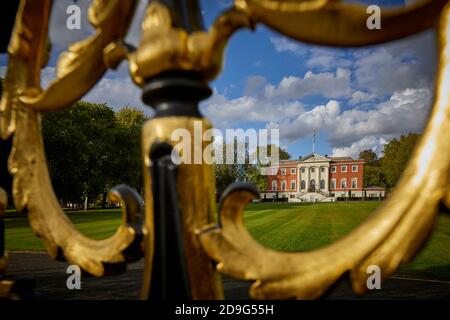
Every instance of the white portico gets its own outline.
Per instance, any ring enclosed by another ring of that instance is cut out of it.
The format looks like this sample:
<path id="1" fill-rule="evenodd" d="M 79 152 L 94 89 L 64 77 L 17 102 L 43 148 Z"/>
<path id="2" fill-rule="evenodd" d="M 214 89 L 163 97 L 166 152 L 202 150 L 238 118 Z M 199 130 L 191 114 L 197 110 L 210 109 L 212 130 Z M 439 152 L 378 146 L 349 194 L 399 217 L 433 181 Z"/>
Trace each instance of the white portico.
<path id="1" fill-rule="evenodd" d="M 298 164 L 298 180 L 300 181 L 299 188 L 299 193 L 329 193 L 329 183 L 330 163 L 331 159 L 317 154 L 313 153 L 301 159 Z"/>

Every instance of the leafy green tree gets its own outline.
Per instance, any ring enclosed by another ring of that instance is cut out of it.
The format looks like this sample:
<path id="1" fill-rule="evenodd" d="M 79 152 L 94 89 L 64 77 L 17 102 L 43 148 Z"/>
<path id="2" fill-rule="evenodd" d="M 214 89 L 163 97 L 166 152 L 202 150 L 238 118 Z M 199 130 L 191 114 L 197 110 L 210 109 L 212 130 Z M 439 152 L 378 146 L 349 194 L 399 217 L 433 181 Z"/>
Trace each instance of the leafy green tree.
<path id="1" fill-rule="evenodd" d="M 378 157 L 376 153 L 372 150 L 364 150 L 359 153 L 359 159 L 365 160 L 366 164 L 370 164 L 375 163 L 378 159 Z"/>
<path id="2" fill-rule="evenodd" d="M 75 117 L 75 113 L 68 110 L 60 112 L 44 114 L 42 121 L 42 130 L 44 138 L 45 148 L 49 171 L 57 197 L 62 201 L 77 204 L 81 204 L 86 186 L 82 183 L 86 177 L 89 156 L 86 149 L 87 139 L 80 131 L 80 121 Z"/>
<path id="3" fill-rule="evenodd" d="M 128 128 L 132 128 L 138 130 L 140 135 L 140 131 L 143 125 L 148 118 L 144 113 L 142 110 L 128 106 L 127 106 L 116 112 L 116 117 L 119 124 L 123 127 Z"/>
<path id="4" fill-rule="evenodd" d="M 278 149 L 278 152 L 279 160 L 287 160 L 291 159 L 292 156 L 291 155 L 288 151 L 278 146 L 274 145 L 267 145 L 269 146 L 264 146 L 258 147 L 257 152 L 261 152 L 264 153 L 264 151 L 266 155 L 269 156 L 272 154 L 272 151 L 277 151 L 274 149 Z"/>
<path id="5" fill-rule="evenodd" d="M 364 173 L 364 187 L 373 186 L 384 186 L 385 184 L 384 180 L 384 176 L 381 170 L 381 161 L 375 152 L 371 150 L 362 150 L 359 155 L 359 159 L 365 160 Z"/>
<path id="6" fill-rule="evenodd" d="M 124 183 L 132 187 L 141 193 L 143 185 L 141 143 L 141 131 L 144 124 L 148 119 L 142 110 L 136 108 L 126 107 L 117 112 L 116 111 L 116 116 L 118 127 L 116 138 L 116 152 L 119 154 L 115 157 L 120 161 L 117 165 L 120 171 L 117 171 L 115 184 Z"/>
<path id="7" fill-rule="evenodd" d="M 237 149 L 239 145 L 238 141 L 235 139 L 234 141 L 226 144 L 222 144 L 223 163 L 219 163 L 215 164 L 216 188 L 217 195 L 220 196 L 229 184 L 239 181 L 246 181 L 245 172 L 248 165 L 244 164 L 236 164 L 237 159 L 238 155 Z M 229 149 L 232 148 L 233 152 L 233 164 L 227 164 L 226 159 L 227 149 Z M 245 155 L 248 160 L 248 146 L 246 143 L 245 148 Z"/>
<path id="8" fill-rule="evenodd" d="M 142 111 L 130 107 L 116 113 L 110 108 L 104 104 L 98 104 L 81 101 L 76 103 L 73 107 L 61 112 L 45 114 L 42 121 L 44 139 L 50 174 L 58 197 L 61 201 L 79 204 L 95 201 L 100 195 L 102 204 L 105 205 L 107 192 L 116 184 L 125 183 L 140 191 L 142 187 L 140 144 L 140 130 L 146 118 Z"/>
<path id="9" fill-rule="evenodd" d="M 389 189 L 393 188 L 398 181 L 404 170 L 410 158 L 414 148 L 420 136 L 419 134 L 414 133 L 410 133 L 407 135 L 403 135 L 398 139 L 394 139 L 388 143 L 384 147 L 384 154 L 381 160 L 381 170 L 385 176 L 385 186 Z"/>

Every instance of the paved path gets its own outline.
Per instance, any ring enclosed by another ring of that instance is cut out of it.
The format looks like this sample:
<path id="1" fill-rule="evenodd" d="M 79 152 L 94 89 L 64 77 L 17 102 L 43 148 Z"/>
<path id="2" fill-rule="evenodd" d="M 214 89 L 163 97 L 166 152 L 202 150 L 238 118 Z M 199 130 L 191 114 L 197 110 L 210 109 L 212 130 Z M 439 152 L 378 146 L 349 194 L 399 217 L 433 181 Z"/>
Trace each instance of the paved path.
<path id="1" fill-rule="evenodd" d="M 82 277 L 82 290 L 68 290 L 66 286 L 67 273 L 66 273 L 67 263 L 54 261 L 45 254 L 38 253 L 12 252 L 10 256 L 10 263 L 6 274 L 29 276 L 35 279 L 37 283 L 36 291 L 49 299 L 137 299 L 141 284 L 143 265 L 142 261 L 128 265 L 128 271 L 122 275 L 99 278 L 89 277 Z M 362 299 L 450 299 L 450 281 L 445 281 L 429 279 L 419 279 L 415 277 L 406 277 L 397 275 L 386 280 L 382 285 L 382 289 L 373 291 Z M 223 278 L 226 299 L 247 299 L 249 283 L 228 278 Z M 350 288 L 347 280 L 338 283 L 324 299 L 361 299 L 354 296 Z"/>

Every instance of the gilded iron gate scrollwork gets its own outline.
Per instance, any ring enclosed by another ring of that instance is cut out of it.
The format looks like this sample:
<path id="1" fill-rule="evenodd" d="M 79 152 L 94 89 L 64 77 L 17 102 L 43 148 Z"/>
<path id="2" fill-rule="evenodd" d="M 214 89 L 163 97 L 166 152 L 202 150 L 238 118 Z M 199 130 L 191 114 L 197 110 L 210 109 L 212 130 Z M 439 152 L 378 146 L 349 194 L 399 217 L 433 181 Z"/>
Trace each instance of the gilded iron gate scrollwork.
<path id="1" fill-rule="evenodd" d="M 48 39 L 48 24 L 52 0 L 21 0 L 8 50 L 9 61 L 0 108 L 0 133 L 3 140 L 12 135 L 14 142 L 8 165 L 14 179 L 12 196 L 17 209 L 27 208 L 32 229 L 43 241 L 50 255 L 80 266 L 87 272 L 96 276 L 122 271 L 125 264 L 145 256 L 145 271 L 142 298 L 168 299 L 172 298 L 215 299 L 224 298 L 218 271 L 242 279 L 255 281 L 249 294 L 254 298 L 318 298 L 348 270 L 355 293 L 365 292 L 366 266 L 379 264 L 385 277 L 392 273 L 402 261 L 411 260 L 430 233 L 440 202 L 449 205 L 450 133 L 450 6 L 447 0 L 421 1 L 406 8 L 381 11 L 383 27 L 379 30 L 366 29 L 366 7 L 334 0 L 236 0 L 234 6 L 219 16 L 208 31 L 203 30 L 198 0 L 150 1 L 142 26 L 141 42 L 135 50 L 123 42 L 137 1 L 93 0 L 89 12 L 89 21 L 95 29 L 94 35 L 69 47 L 58 59 L 55 79 L 45 91 L 40 87 L 40 70 L 46 65 L 51 45 Z M 253 28 L 258 24 L 263 24 L 289 37 L 309 43 L 338 46 L 361 46 L 394 40 L 431 28 L 437 28 L 439 43 L 439 71 L 434 105 L 425 131 L 403 176 L 391 198 L 364 223 L 340 240 L 328 246 L 308 252 L 288 253 L 275 251 L 264 247 L 251 238 L 244 226 L 241 215 L 246 204 L 257 196 L 257 190 L 249 184 L 235 184 L 226 189 L 220 204 L 218 225 L 215 218 L 215 185 L 212 165 L 205 164 L 174 164 L 169 156 L 176 145 L 170 140 L 172 131 L 181 127 L 192 133 L 195 121 L 201 121 L 204 130 L 212 126 L 199 112 L 198 103 L 212 94 L 207 84 L 220 74 L 227 40 L 240 28 Z M 123 223 L 111 238 L 98 241 L 87 238 L 77 231 L 63 212 L 52 189 L 46 162 L 40 126 L 40 113 L 56 111 L 69 107 L 91 89 L 109 68 L 115 68 L 125 58 L 133 81 L 143 89 L 143 100 L 155 109 L 155 116 L 145 124 L 142 133 L 145 185 L 145 204 L 136 192 L 123 185 L 113 188 L 110 198 L 123 202 Z M 5 194 L 0 191 L 0 215 L 6 204 Z M 0 257 L 0 270 L 6 267 L 6 257 Z"/>

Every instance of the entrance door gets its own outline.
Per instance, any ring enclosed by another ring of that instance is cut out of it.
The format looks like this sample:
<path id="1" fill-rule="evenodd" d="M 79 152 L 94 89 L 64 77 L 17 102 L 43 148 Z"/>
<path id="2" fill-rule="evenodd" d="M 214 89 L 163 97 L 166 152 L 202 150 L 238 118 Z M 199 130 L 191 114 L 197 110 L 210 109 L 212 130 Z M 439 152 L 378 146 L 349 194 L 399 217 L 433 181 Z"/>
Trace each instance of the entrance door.
<path id="1" fill-rule="evenodd" d="M 314 179 L 310 180 L 310 183 L 309 192 L 315 192 L 315 190 L 316 184 Z"/>

